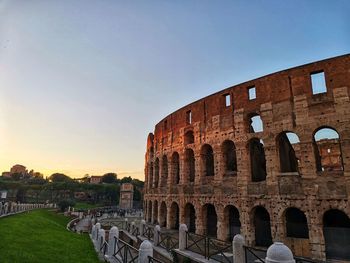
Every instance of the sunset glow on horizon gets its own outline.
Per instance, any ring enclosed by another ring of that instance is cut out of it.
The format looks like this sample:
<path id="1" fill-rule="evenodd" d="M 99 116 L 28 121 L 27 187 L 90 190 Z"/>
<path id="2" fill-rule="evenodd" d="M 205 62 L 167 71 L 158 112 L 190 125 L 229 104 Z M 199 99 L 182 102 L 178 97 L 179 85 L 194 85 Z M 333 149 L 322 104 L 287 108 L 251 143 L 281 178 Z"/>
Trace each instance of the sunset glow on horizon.
<path id="1" fill-rule="evenodd" d="M 88 175 L 102 175 L 109 172 L 117 173 L 119 179 L 127 175 L 144 181 L 144 157 L 148 133 L 153 131 L 156 123 L 175 110 L 193 101 L 230 86 L 283 69 L 343 54 L 350 53 L 349 15 L 350 1 L 339 1 L 335 4 L 324 1 L 294 1 L 282 3 L 278 1 L 249 1 L 142 1 L 40 1 L 0 0 L 0 172 L 9 171 L 13 165 L 20 164 L 48 176 L 57 171 L 76 178 Z M 286 18 L 286 14 L 298 14 L 295 16 Z"/>

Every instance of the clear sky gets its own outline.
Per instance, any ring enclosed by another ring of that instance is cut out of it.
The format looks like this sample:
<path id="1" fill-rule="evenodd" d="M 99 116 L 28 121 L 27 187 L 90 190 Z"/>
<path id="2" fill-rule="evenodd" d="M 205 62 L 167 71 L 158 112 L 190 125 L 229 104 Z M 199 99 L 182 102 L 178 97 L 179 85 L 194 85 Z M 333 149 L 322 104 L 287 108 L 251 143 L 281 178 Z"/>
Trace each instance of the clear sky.
<path id="1" fill-rule="evenodd" d="M 143 180 L 144 155 L 146 139 L 156 123 L 171 112 L 195 100 L 235 84 L 283 69 L 334 56 L 350 53 L 350 0 L 322 1 L 318 0 L 268 1 L 235 1 L 175 0 L 143 1 L 33 0 L 0 0 L 0 171 L 7 171 L 14 164 L 19 163 L 48 175 L 54 172 L 63 172 L 73 177 L 111 172 L 117 172 L 120 177 L 129 175 Z"/>

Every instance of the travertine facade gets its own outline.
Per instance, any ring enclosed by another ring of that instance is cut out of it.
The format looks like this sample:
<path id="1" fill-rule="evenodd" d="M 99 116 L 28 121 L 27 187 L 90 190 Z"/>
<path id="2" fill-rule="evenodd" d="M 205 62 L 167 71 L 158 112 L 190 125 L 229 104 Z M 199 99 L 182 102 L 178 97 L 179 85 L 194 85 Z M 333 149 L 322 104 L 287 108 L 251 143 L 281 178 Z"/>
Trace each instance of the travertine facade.
<path id="1" fill-rule="evenodd" d="M 273 241 L 284 241 L 296 255 L 311 257 L 317 259 L 334 258 L 349 259 L 350 243 L 350 206 L 348 200 L 350 193 L 350 54 L 282 71 L 231 87 L 192 103 L 172 113 L 156 125 L 154 133 L 148 136 L 145 170 L 145 207 L 146 220 L 159 223 L 169 228 L 177 228 L 180 222 L 187 224 L 189 231 L 216 236 L 220 239 L 231 239 L 239 231 L 251 246 L 267 246 Z M 310 79 L 322 72 L 325 78 L 326 90 L 320 93 Z M 338 233 L 345 233 L 345 237 L 339 237 Z"/>

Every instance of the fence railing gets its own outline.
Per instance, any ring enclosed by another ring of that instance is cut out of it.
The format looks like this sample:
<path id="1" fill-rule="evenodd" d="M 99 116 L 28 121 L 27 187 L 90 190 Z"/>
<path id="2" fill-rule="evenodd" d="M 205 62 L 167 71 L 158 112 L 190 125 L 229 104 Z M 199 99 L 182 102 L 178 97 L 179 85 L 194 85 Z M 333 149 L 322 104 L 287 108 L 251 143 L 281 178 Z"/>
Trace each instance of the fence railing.
<path id="1" fill-rule="evenodd" d="M 153 257 L 149 256 L 148 257 L 148 263 L 163 263 L 163 262 Z"/>
<path id="2" fill-rule="evenodd" d="M 174 233 L 164 232 L 160 232 L 159 235 L 159 241 L 158 245 L 165 249 L 169 252 L 173 250 L 174 249 L 179 247 L 179 240 L 177 235 L 179 235 L 176 232 L 174 236 Z"/>
<path id="3" fill-rule="evenodd" d="M 145 225 L 144 228 L 143 236 L 145 236 L 148 240 L 152 240 L 153 242 L 154 236 L 154 227 L 150 225 Z"/>
<path id="4" fill-rule="evenodd" d="M 118 242 L 117 250 L 115 252 L 114 250 L 113 257 L 120 263 L 137 263 L 138 261 L 139 252 L 138 249 L 130 245 L 124 241 L 115 237 L 115 242 Z"/>
<path id="5" fill-rule="evenodd" d="M 233 262 L 232 249 L 232 243 L 220 240 L 207 236 L 186 232 L 186 249 L 201 255 L 208 259 L 213 259 L 219 262 L 225 263 L 229 263 Z"/>

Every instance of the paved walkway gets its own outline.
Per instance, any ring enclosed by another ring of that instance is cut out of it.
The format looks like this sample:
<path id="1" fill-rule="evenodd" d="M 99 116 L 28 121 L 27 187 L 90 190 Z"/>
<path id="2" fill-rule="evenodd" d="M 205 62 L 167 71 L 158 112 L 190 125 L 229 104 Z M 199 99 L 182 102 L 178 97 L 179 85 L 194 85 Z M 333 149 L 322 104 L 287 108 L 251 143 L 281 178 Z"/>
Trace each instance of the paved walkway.
<path id="1" fill-rule="evenodd" d="M 75 227 L 76 231 L 79 232 L 88 232 L 89 230 L 90 218 L 88 217 L 85 218 L 79 221 L 78 222 Z"/>

